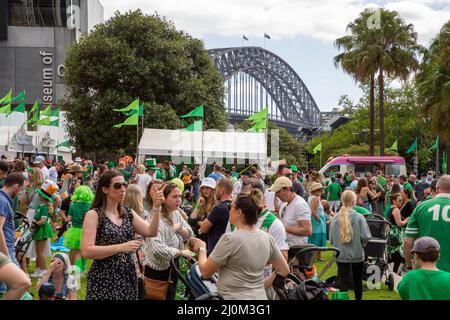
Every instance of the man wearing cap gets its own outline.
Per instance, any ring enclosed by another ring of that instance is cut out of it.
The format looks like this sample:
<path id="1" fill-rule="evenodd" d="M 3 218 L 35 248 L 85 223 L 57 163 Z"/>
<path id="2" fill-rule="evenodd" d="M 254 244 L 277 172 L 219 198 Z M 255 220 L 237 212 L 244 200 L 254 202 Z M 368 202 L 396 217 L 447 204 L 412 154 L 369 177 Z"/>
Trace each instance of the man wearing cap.
<path id="1" fill-rule="evenodd" d="M 438 193 L 434 199 L 428 200 L 423 202 L 416 207 L 411 215 L 406 229 L 404 241 L 404 255 L 406 262 L 405 266 L 409 271 L 412 267 L 412 264 L 410 252 L 413 247 L 414 239 L 425 236 L 432 237 L 438 241 L 442 249 L 440 258 L 437 264 L 438 268 L 445 271 L 450 272 L 450 183 L 450 175 L 444 175 L 437 181 L 437 191 Z"/>
<path id="2" fill-rule="evenodd" d="M 277 213 L 278 213 L 282 202 L 279 198 L 277 198 L 274 192 L 270 191 L 270 188 L 267 188 L 264 194 L 264 199 L 268 209 L 272 212 Z M 285 165 L 280 165 L 278 168 L 277 175 L 276 173 L 276 178 L 283 177 L 281 176 L 288 177 L 292 182 L 293 177 L 293 173 L 289 166 Z"/>
<path id="3" fill-rule="evenodd" d="M 311 211 L 305 200 L 293 192 L 292 181 L 287 177 L 279 177 L 269 189 L 270 191 L 274 192 L 279 199 L 283 202 L 280 208 L 279 218 L 282 220 L 286 230 L 289 247 L 300 244 L 304 244 L 308 242 L 308 236 L 312 235 L 311 215 Z"/>
<path id="4" fill-rule="evenodd" d="M 33 164 L 38 167 L 39 167 L 43 175 L 44 180 L 48 180 L 49 178 L 49 171 L 45 164 L 45 157 L 41 156 L 37 156 L 34 161 Z"/>
<path id="5" fill-rule="evenodd" d="M 293 185 L 294 191 L 295 193 L 303 198 L 305 198 L 305 192 L 304 188 L 302 184 L 298 179 L 298 170 L 297 166 L 291 164 L 290 169 L 293 175 L 292 176 Z"/>
<path id="6" fill-rule="evenodd" d="M 439 259 L 440 253 L 440 247 L 439 243 L 436 239 L 429 237 L 421 237 L 415 241 L 411 254 L 413 255 L 414 270 L 407 273 L 402 279 L 398 285 L 397 290 L 403 300 L 450 300 L 450 273 L 438 269 L 436 263 Z"/>

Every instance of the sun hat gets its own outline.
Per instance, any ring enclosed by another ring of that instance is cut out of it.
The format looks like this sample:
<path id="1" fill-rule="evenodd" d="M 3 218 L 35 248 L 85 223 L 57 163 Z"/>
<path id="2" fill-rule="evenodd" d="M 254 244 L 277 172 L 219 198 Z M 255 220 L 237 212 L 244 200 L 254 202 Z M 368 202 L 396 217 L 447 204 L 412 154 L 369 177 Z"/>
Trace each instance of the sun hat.
<path id="1" fill-rule="evenodd" d="M 52 196 L 58 191 L 58 187 L 53 181 L 49 180 L 45 180 L 40 189 L 39 188 L 36 192 L 40 195 L 45 199 L 51 202 L 53 202 Z"/>
<path id="2" fill-rule="evenodd" d="M 315 182 L 311 184 L 310 189 L 309 191 L 312 192 L 322 189 L 324 189 L 324 187 L 321 183 Z"/>
<path id="3" fill-rule="evenodd" d="M 45 161 L 45 157 L 41 156 L 36 156 L 36 157 L 33 163 L 35 164 L 39 164 Z"/>
<path id="4" fill-rule="evenodd" d="M 214 189 L 215 189 L 216 185 L 216 181 L 212 178 L 208 177 L 205 177 L 204 179 L 203 177 L 200 188 L 204 186 L 207 187 Z"/>
<path id="5" fill-rule="evenodd" d="M 80 164 L 76 163 L 74 164 L 72 164 L 69 168 L 68 172 L 70 173 L 74 173 L 83 172 L 83 170 Z"/>
<path id="6" fill-rule="evenodd" d="M 277 192 L 284 188 L 291 188 L 292 186 L 292 182 L 288 177 L 284 177 L 284 176 L 276 179 L 272 186 L 269 189 L 269 191 L 273 192 Z"/>

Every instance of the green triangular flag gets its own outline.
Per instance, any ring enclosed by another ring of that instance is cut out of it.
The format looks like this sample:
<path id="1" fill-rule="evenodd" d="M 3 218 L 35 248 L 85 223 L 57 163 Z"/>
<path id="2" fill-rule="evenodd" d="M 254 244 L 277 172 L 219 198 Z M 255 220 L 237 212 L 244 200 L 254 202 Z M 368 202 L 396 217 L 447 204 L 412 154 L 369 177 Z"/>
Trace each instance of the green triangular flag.
<path id="1" fill-rule="evenodd" d="M 317 154 L 315 153 L 320 152 L 322 151 L 322 143 L 319 143 L 312 151 L 313 154 Z"/>
<path id="2" fill-rule="evenodd" d="M 26 105 L 25 103 L 21 103 L 21 104 L 14 108 L 11 112 L 12 114 L 12 112 L 16 112 L 25 113 L 25 105 Z"/>
<path id="3" fill-rule="evenodd" d="M 51 126 L 58 127 L 59 127 L 59 119 L 57 119 L 52 121 L 51 121 L 49 125 Z"/>
<path id="4" fill-rule="evenodd" d="M 124 108 L 118 109 L 113 109 L 114 111 L 119 112 L 124 112 L 134 110 L 138 110 L 139 106 L 139 99 L 135 99 L 131 104 Z"/>
<path id="5" fill-rule="evenodd" d="M 443 174 L 447 174 L 447 166 L 446 153 L 444 150 L 443 154 L 442 163 L 442 168 Z"/>
<path id="6" fill-rule="evenodd" d="M 50 117 L 52 114 L 52 112 L 51 105 L 48 105 L 46 109 L 40 113 L 41 115 Z"/>
<path id="7" fill-rule="evenodd" d="M 181 117 L 179 118 L 196 117 L 203 117 L 204 113 L 204 106 L 202 105 L 195 108 L 195 109 L 188 113 L 184 115 L 178 117 Z"/>
<path id="8" fill-rule="evenodd" d="M 398 147 L 397 146 L 398 142 L 397 139 L 389 149 L 396 152 L 398 151 Z"/>
<path id="9" fill-rule="evenodd" d="M 59 115 L 61 110 L 62 109 L 58 108 L 54 110 L 53 110 L 51 114 L 52 117 L 59 117 Z"/>
<path id="10" fill-rule="evenodd" d="M 12 98 L 12 101 L 21 101 L 25 99 L 25 91 L 23 91 L 16 96 L 17 97 Z"/>
<path id="11" fill-rule="evenodd" d="M 32 124 L 37 121 L 39 121 L 40 115 L 40 102 L 41 101 L 37 100 L 36 101 L 29 113 L 29 115 L 31 115 L 30 119 L 26 121 L 22 124 L 22 126 L 25 124 Z"/>
<path id="12" fill-rule="evenodd" d="M 198 131 L 202 131 L 202 125 L 203 127 L 202 120 L 198 120 L 196 121 L 187 127 L 181 130 L 184 131 L 191 131 L 189 132 Z"/>
<path id="13" fill-rule="evenodd" d="M 267 107 L 261 111 L 250 116 L 247 120 L 250 121 L 258 123 L 264 121 L 262 120 L 267 120 L 268 116 L 268 109 Z"/>
<path id="14" fill-rule="evenodd" d="M 62 142 L 57 145 L 56 144 L 56 148 L 63 147 L 70 148 L 70 141 L 68 140 L 66 140 Z"/>
<path id="15" fill-rule="evenodd" d="M 417 146 L 417 138 L 416 138 L 412 145 L 410 147 L 406 152 L 406 154 L 408 154 L 416 150 Z"/>
<path id="16" fill-rule="evenodd" d="M 9 104 L 5 106 L 0 108 L 0 115 L 1 113 L 9 115 L 11 112 L 11 104 Z"/>
<path id="17" fill-rule="evenodd" d="M 46 117 L 48 118 L 44 118 L 40 120 L 35 121 L 33 125 L 32 126 L 34 127 L 38 125 L 49 126 L 51 125 L 51 121 L 50 117 Z"/>
<path id="18" fill-rule="evenodd" d="M 138 110 L 133 110 L 129 112 L 122 112 L 126 115 L 129 116 L 133 115 L 138 112 L 138 116 L 141 117 L 144 115 L 144 104 L 142 104 L 140 105 Z"/>
<path id="19" fill-rule="evenodd" d="M 10 103 L 12 95 L 12 89 L 10 89 L 8 93 L 1 99 L 0 100 L 0 104 L 6 103 Z"/>
<path id="20" fill-rule="evenodd" d="M 257 133 L 261 132 L 262 129 L 267 129 L 267 118 L 265 119 L 260 120 L 262 121 L 257 122 L 248 130 L 246 131 L 251 132 L 255 132 Z"/>
<path id="21" fill-rule="evenodd" d="M 433 150 L 437 150 L 439 143 L 439 138 L 438 136 L 435 142 L 431 148 L 429 149 Z"/>
<path id="22" fill-rule="evenodd" d="M 112 127 L 116 128 L 119 128 L 123 126 L 124 125 L 138 125 L 138 118 L 139 120 L 138 114 L 134 114 L 132 115 L 126 119 L 123 123 L 117 124 Z"/>

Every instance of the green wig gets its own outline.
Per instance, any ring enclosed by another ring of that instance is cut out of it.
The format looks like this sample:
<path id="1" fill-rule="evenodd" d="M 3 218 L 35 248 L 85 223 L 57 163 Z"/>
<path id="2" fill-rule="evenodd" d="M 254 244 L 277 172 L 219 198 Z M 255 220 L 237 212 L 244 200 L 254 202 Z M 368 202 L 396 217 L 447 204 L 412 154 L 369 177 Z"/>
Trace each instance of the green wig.
<path id="1" fill-rule="evenodd" d="M 94 198 L 94 194 L 91 189 L 87 186 L 80 186 L 75 190 L 73 196 L 72 194 L 71 200 L 74 202 L 83 202 L 90 203 L 92 202 Z"/>

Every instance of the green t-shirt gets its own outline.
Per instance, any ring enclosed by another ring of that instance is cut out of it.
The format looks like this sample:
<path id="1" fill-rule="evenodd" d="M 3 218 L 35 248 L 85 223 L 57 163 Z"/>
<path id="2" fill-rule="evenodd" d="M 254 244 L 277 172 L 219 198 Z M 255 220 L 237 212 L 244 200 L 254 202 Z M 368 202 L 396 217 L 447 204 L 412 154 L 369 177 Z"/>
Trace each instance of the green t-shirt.
<path id="1" fill-rule="evenodd" d="M 155 171 L 156 173 L 156 179 L 160 180 L 164 179 L 163 178 L 161 171 L 159 169 Z"/>
<path id="2" fill-rule="evenodd" d="M 328 193 L 328 201 L 339 201 L 340 199 L 340 195 L 342 191 L 341 187 L 335 182 L 334 182 L 329 185 L 328 186 L 325 191 Z"/>
<path id="3" fill-rule="evenodd" d="M 378 176 L 377 179 L 378 184 L 379 184 L 384 188 L 382 189 L 387 190 L 387 182 L 386 178 L 385 178 L 382 176 Z"/>
<path id="4" fill-rule="evenodd" d="M 82 228 L 83 223 L 85 214 L 89 210 L 90 206 L 90 203 L 82 202 L 76 202 L 72 203 L 69 209 L 68 216 L 72 216 L 72 226 L 76 228 Z"/>
<path id="5" fill-rule="evenodd" d="M 48 223 L 49 217 L 49 211 L 47 206 L 43 204 L 41 204 L 36 210 L 34 217 L 34 218 L 35 221 L 39 221 L 42 217 L 46 217 Z"/>
<path id="6" fill-rule="evenodd" d="M 125 170 L 120 170 L 120 173 L 122 173 L 126 182 L 128 182 L 131 176 L 129 172 Z"/>
<path id="7" fill-rule="evenodd" d="M 165 170 L 161 172 L 162 176 L 162 179 L 165 181 L 170 181 L 175 178 L 176 178 L 176 173 L 174 169 L 172 168 L 167 169 L 169 170 Z"/>
<path id="8" fill-rule="evenodd" d="M 232 171 L 231 176 L 237 179 L 239 178 L 239 174 L 237 172 L 233 172 Z"/>
<path id="9" fill-rule="evenodd" d="M 434 238 L 439 242 L 441 247 L 440 258 L 437 263 L 438 268 L 445 271 L 450 272 L 450 195 L 444 194 L 436 196 L 434 199 L 425 201 L 419 204 L 414 210 L 410 217 L 410 219 L 406 229 L 405 236 L 408 237 L 417 238 L 427 236 Z"/>
<path id="10" fill-rule="evenodd" d="M 402 300 L 450 300 L 450 273 L 440 270 L 436 271 L 419 269 L 417 270 L 413 270 L 404 275 L 397 288 L 398 291 Z"/>
<path id="11" fill-rule="evenodd" d="M 409 190 L 413 191 L 413 189 L 410 183 L 408 182 L 406 182 L 403 186 L 403 190 L 409 189 Z"/>

